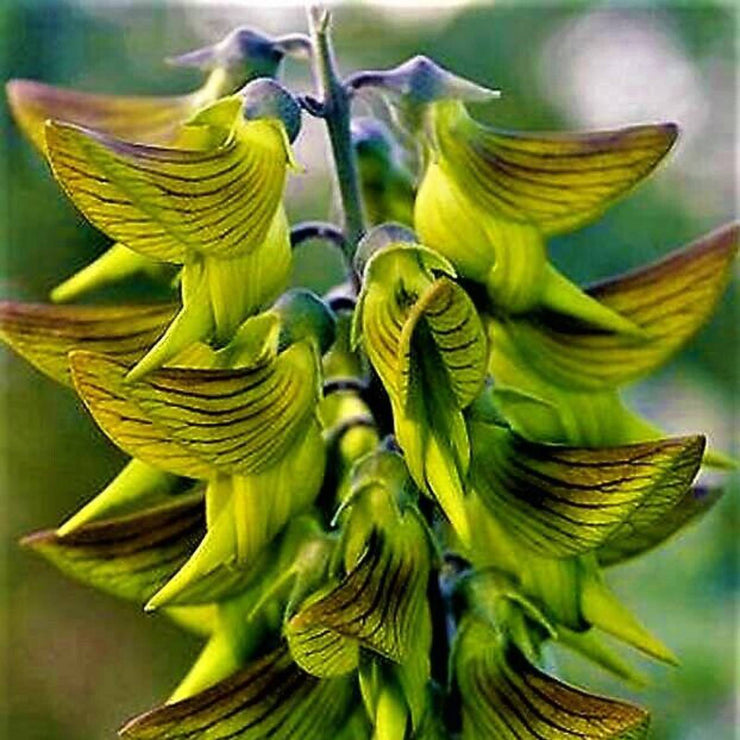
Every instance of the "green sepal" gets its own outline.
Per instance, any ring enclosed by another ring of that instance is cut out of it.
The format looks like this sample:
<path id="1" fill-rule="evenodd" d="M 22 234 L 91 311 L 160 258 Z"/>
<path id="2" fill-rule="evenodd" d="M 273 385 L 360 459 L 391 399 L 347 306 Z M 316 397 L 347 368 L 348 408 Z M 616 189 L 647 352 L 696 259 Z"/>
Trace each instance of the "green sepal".
<path id="1" fill-rule="evenodd" d="M 61 525 L 57 530 L 57 534 L 61 536 L 68 534 L 80 526 L 96 519 L 128 513 L 132 507 L 141 507 L 167 500 L 182 484 L 181 478 L 152 467 L 138 460 L 131 460 L 113 480 L 89 502 Z"/>
<path id="2" fill-rule="evenodd" d="M 638 508 L 624 525 L 614 532 L 607 542 L 600 546 L 596 553 L 599 563 L 603 566 L 615 565 L 640 555 L 658 546 L 706 514 L 722 496 L 724 492 L 722 488 L 697 485 L 688 489 L 678 498 L 671 496 L 656 497 L 656 501 L 646 501 L 644 505 Z"/>
<path id="3" fill-rule="evenodd" d="M 613 389 L 595 391 L 573 390 L 550 383 L 547 377 L 537 374 L 505 336 L 495 330 L 495 320 L 491 320 L 488 325 L 491 349 L 488 371 L 497 380 L 492 392 L 495 404 L 500 414 L 517 434 L 531 441 L 587 447 L 606 447 L 635 443 L 663 436 L 659 430 L 626 408 L 617 391 Z"/>
<path id="4" fill-rule="evenodd" d="M 275 630 L 279 625 L 281 610 L 285 601 L 287 590 L 284 583 L 275 588 L 287 571 L 303 560 L 303 551 L 311 548 L 315 540 L 309 524 L 297 518 L 287 530 L 267 557 L 261 560 L 260 578 L 252 578 L 245 588 L 230 598 L 222 599 L 214 605 L 215 613 L 208 640 L 192 667 L 166 702 L 170 704 L 192 697 L 236 672 L 258 653 L 262 644 L 271 640 Z"/>
<path id="5" fill-rule="evenodd" d="M 364 655 L 358 667 L 358 678 L 365 708 L 375 727 L 375 736 L 404 738 L 407 725 L 412 729 L 415 737 L 424 727 L 432 724 L 429 716 L 432 712 L 430 705 L 430 655 L 432 636 L 430 627 L 426 622 L 417 633 L 412 653 L 406 662 L 398 664 L 387 661 L 368 654 Z M 381 735 L 381 728 L 385 735 Z"/>
<path id="6" fill-rule="evenodd" d="M 202 492 L 178 496 L 170 502 L 128 515 L 83 524 L 64 536 L 52 530 L 35 533 L 23 539 L 22 544 L 32 549 L 71 577 L 115 596 L 143 604 L 170 578 L 195 550 L 205 531 L 205 510 Z"/>
<path id="7" fill-rule="evenodd" d="M 484 737 L 542 740 L 556 740 L 574 737 L 607 738 L 637 740 L 646 736 L 649 720 L 648 712 L 624 702 L 592 695 L 568 685 L 538 669 L 511 643 L 493 629 L 479 620 L 467 616 L 461 623 L 456 641 L 454 670 L 462 701 L 463 731 L 462 740 L 478 740 Z"/>
<path id="8" fill-rule="evenodd" d="M 347 678 L 318 679 L 302 671 L 292 660 L 286 647 L 282 646 L 263 657 L 255 660 L 237 673 L 189 699 L 157 708 L 132 720 L 120 730 L 120 735 L 129 740 L 177 740 L 196 737 L 213 738 L 239 737 L 245 740 L 263 740 L 268 737 L 278 740 L 323 740 L 338 735 L 350 715 L 355 699 L 355 690 L 352 682 Z"/>
<path id="9" fill-rule="evenodd" d="M 528 442 L 499 426 L 471 420 L 469 427 L 472 449 L 470 484 L 511 535 L 540 555 L 559 558 L 572 556 L 593 550 L 617 534 L 620 528 L 630 529 L 632 516 L 643 508 L 650 510 L 658 501 L 678 499 L 685 494 L 698 470 L 704 446 L 704 439 L 700 437 L 677 438 L 626 446 L 593 449 L 543 445 Z"/>
<path id="10" fill-rule="evenodd" d="M 323 355 L 334 343 L 336 336 L 336 317 L 326 302 L 309 290 L 300 288 L 296 288 L 283 293 L 271 310 L 280 317 L 280 329 L 279 346 L 283 348 L 300 341 L 309 341 L 315 345 L 319 356 Z"/>
<path id="11" fill-rule="evenodd" d="M 381 687 L 377 701 L 374 719 L 374 740 L 402 740 L 406 735 L 406 729 L 409 721 L 406 703 L 396 688 L 391 685 L 385 685 Z"/>
<path id="12" fill-rule="evenodd" d="M 0 338 L 16 352 L 51 379 L 66 385 L 72 385 L 67 354 L 75 350 L 92 350 L 109 355 L 127 364 L 139 360 L 163 331 L 175 313 L 176 307 L 170 303 L 145 305 L 117 306 L 57 306 L 45 304 L 30 304 L 5 301 L 0 304 Z"/>
<path id="13" fill-rule="evenodd" d="M 165 281 L 171 276 L 168 266 L 139 254 L 129 249 L 122 244 L 114 244 L 98 258 L 56 286 L 50 293 L 51 300 L 56 303 L 63 303 L 78 299 L 87 293 L 100 287 L 142 274 L 147 275 L 156 280 Z"/>

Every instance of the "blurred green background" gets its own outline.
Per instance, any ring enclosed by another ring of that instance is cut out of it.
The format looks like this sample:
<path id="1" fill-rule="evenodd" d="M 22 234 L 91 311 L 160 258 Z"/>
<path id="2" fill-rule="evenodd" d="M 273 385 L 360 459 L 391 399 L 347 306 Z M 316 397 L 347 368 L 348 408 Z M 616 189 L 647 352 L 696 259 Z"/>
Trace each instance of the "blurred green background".
<path id="1" fill-rule="evenodd" d="M 500 4 L 444 8 L 340 6 L 334 15 L 337 50 L 343 70 L 392 65 L 423 52 L 459 73 L 503 90 L 503 99 L 475 112 L 482 118 L 508 128 L 593 128 L 667 119 L 679 121 L 684 132 L 675 151 L 648 184 L 613 209 L 598 223 L 554 242 L 553 257 L 566 272 L 583 281 L 608 275 L 654 259 L 734 217 L 737 199 L 736 81 L 737 15 L 729 5 L 634 7 L 596 3 Z M 92 424 L 71 392 L 56 386 L 3 349 L 0 359 L 2 398 L 2 595 L 0 735 L 15 740 L 95 740 L 112 737 L 123 719 L 162 700 L 197 653 L 198 643 L 162 619 L 72 583 L 15 544 L 21 534 L 58 524 L 112 478 L 124 459 Z M 560 658 L 564 676 L 633 699 L 653 708 L 655 739 L 721 740 L 735 736 L 738 630 L 737 491 L 732 489 L 706 520 L 656 553 L 609 573 L 610 584 L 683 660 L 678 670 L 653 666 L 632 655 L 651 677 L 651 686 L 638 694 L 576 661 Z M 162 93 L 185 92 L 201 82 L 196 72 L 166 67 L 162 58 L 217 39 L 234 25 L 251 24 L 272 32 L 306 29 L 303 9 L 187 4 L 6 1 L 0 4 L 0 56 L 3 78 L 24 77 L 91 91 Z M 2 105 L 1 297 L 42 302 L 51 287 L 99 254 L 107 243 L 69 204 L 34 151 L 19 136 Z M 651 381 L 629 392 L 637 404 L 672 432 L 707 430 L 716 446 L 732 450 L 738 385 L 736 289 L 733 285 L 712 322 L 678 359 Z M 290 184 L 292 218 L 325 218 L 333 212 L 331 190 L 323 171 L 323 131 L 313 122 L 305 127 L 297 152 L 308 171 Z M 296 254 L 296 280 L 322 290 L 338 278 L 336 256 L 314 244 Z M 157 298 L 158 287 L 144 282 L 96 294 L 96 300 Z M 302 90 L 311 85 L 299 63 L 289 63 L 286 77 Z"/>

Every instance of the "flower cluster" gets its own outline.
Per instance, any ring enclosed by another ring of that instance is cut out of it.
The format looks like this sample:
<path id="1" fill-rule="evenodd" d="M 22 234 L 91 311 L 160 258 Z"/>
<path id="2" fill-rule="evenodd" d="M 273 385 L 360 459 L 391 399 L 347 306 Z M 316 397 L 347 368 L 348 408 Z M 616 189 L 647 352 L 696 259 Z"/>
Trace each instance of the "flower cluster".
<path id="1" fill-rule="evenodd" d="M 547 239 L 592 221 L 646 177 L 668 153 L 678 134 L 674 124 L 660 124 L 583 134 L 508 133 L 485 127 L 470 117 L 465 104 L 496 96 L 419 56 L 396 68 L 338 78 L 329 41 L 328 15 L 315 14 L 311 36 L 272 37 L 239 28 L 219 43 L 175 59 L 208 72 L 203 88 L 176 98 L 95 96 L 18 80 L 7 84 L 13 114 L 76 207 L 114 242 L 107 253 L 51 292 L 56 305 L 1 304 L 0 337 L 47 376 L 74 388 L 100 429 L 132 459 L 108 486 L 57 529 L 31 534 L 24 543 L 78 580 L 165 614 L 205 640 L 199 657 L 166 703 L 130 721 L 120 733 L 131 739 L 218 738 L 489 738 L 644 737 L 649 715 L 640 708 L 573 688 L 541 668 L 546 644 L 555 640 L 630 681 L 640 676 L 601 639 L 605 632 L 658 660 L 674 662 L 673 654 L 622 605 L 606 584 L 602 570 L 652 549 L 707 510 L 722 492 L 693 484 L 700 466 L 733 464 L 699 435 L 669 438 L 622 403 L 619 387 L 649 375 L 707 321 L 728 280 L 739 237 L 736 225 L 723 228 L 647 267 L 582 290 L 548 261 Z M 284 204 L 285 180 L 296 167 L 292 147 L 305 113 L 327 121 L 347 224 L 344 229 L 325 223 L 289 225 Z M 302 288 L 288 289 L 292 249 L 307 238 L 327 238 L 345 254 L 348 280 L 322 297 Z M 134 278 L 141 270 L 172 281 L 179 300 L 153 305 L 60 305 L 111 281 Z M 313 57 L 322 97 L 293 95 L 277 81 L 283 56 Z M 389 121 L 349 117 L 351 99 L 363 93 L 383 95 L 394 114 Z M 417 174 L 394 132 L 416 147 Z"/>

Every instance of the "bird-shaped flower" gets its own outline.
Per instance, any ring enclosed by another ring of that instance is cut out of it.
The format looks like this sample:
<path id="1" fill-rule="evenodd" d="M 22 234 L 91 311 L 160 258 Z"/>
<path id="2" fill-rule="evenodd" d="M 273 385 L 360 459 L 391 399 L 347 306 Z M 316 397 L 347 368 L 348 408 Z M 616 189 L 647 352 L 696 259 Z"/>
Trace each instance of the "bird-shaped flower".
<path id="1" fill-rule="evenodd" d="M 304 599 L 286 621 L 285 632 L 291 652 L 297 663 L 311 674 L 323 677 L 343 675 L 360 667 L 360 655 L 365 655 L 362 667 L 366 690 L 365 700 L 373 706 L 374 723 L 383 722 L 390 704 L 398 703 L 401 729 L 406 726 L 407 716 L 414 727 L 418 726 L 426 708 L 431 626 L 426 591 L 431 565 L 431 542 L 415 501 L 416 493 L 401 457 L 393 452 L 377 450 L 358 460 L 352 471 L 349 495 L 337 518 L 342 528 L 335 569 L 326 582 Z M 386 677 L 374 676 L 368 658 L 374 663 L 382 657 Z"/>
<path id="2" fill-rule="evenodd" d="M 198 112 L 182 130 L 175 148 L 133 144 L 73 125 L 49 122 L 45 133 L 53 172 L 73 201 L 92 223 L 121 243 L 148 258 L 183 265 L 181 281 L 183 307 L 160 340 L 131 372 L 134 379 L 159 366 L 196 341 L 211 341 L 222 345 L 230 340 L 242 320 L 270 303 L 286 286 L 290 268 L 290 248 L 288 227 L 282 200 L 287 171 L 292 161 L 285 120 L 294 126 L 301 118 L 293 99 L 275 83 L 258 80 L 248 85 L 242 94 L 225 98 Z M 261 104 L 253 105 L 255 92 Z"/>
<path id="3" fill-rule="evenodd" d="M 19 127 L 41 154 L 47 156 L 47 147 L 44 130 L 45 122 L 51 120 L 74 124 L 131 142 L 156 145 L 170 145 L 177 139 L 181 128 L 197 111 L 234 92 L 254 78 L 275 76 L 284 56 L 306 53 L 307 38 L 297 35 L 272 38 L 250 28 L 241 27 L 233 30 L 219 42 L 172 58 L 168 62 L 177 66 L 196 67 L 208 73 L 203 85 L 191 93 L 175 96 L 134 96 L 86 93 L 23 79 L 10 80 L 5 87 L 11 111 Z"/>
<path id="4" fill-rule="evenodd" d="M 203 603 L 236 591 L 249 577 L 256 556 L 293 515 L 309 506 L 319 491 L 323 476 L 324 446 L 316 413 L 319 394 L 319 353 L 331 340 L 333 319 L 318 299 L 306 292 L 288 293 L 270 312 L 248 319 L 230 344 L 217 353 L 202 345 L 197 366 L 163 369 L 140 381 L 128 380 L 128 367 L 108 357 L 87 352 L 71 352 L 70 361 L 75 387 L 101 428 L 124 450 L 141 462 L 174 474 L 207 481 L 206 498 L 207 535 L 187 563 L 149 602 L 150 608 L 172 603 Z"/>
<path id="5" fill-rule="evenodd" d="M 591 446 L 619 445 L 661 437 L 660 429 L 623 406 L 617 388 L 646 377 L 671 357 L 709 320 L 729 280 L 738 247 L 738 227 L 735 223 L 707 235 L 655 263 L 622 276 L 613 277 L 586 290 L 588 294 L 634 323 L 645 333 L 642 338 L 596 331 L 546 310 L 530 316 L 491 315 L 484 318 L 490 343 L 488 370 L 495 379 L 494 397 L 502 414 L 518 433 L 532 440 Z M 726 465 L 725 456 L 709 451 L 706 461 Z"/>
<path id="6" fill-rule="evenodd" d="M 462 101 L 442 100 L 429 104 L 425 112 L 426 142 L 426 165 L 415 203 L 414 226 L 422 241 L 448 258 L 463 276 L 483 284 L 493 305 L 504 314 L 517 314 L 536 309 L 546 309 L 578 319 L 599 329 L 640 334 L 631 322 L 578 289 L 548 262 L 545 238 L 576 229 L 596 218 L 612 203 L 650 173 L 674 143 L 678 129 L 672 124 L 638 126 L 620 130 L 580 134 L 533 134 L 509 133 L 484 127 L 469 116 Z"/>
<path id="7" fill-rule="evenodd" d="M 412 477 L 421 490 L 436 498 L 462 539 L 469 543 L 471 534 L 464 508 L 464 483 L 470 459 L 469 441 L 462 412 L 477 396 L 485 381 L 486 341 L 481 322 L 471 299 L 453 279 L 455 272 L 448 260 L 418 243 L 413 235 L 401 228 L 385 226 L 370 232 L 358 253 L 359 260 L 363 265 L 363 287 L 355 317 L 355 338 L 362 338 L 363 345 L 391 400 L 396 438 L 403 451 Z"/>
<path id="8" fill-rule="evenodd" d="M 611 634 L 658 659 L 673 662 L 672 653 L 646 631 L 608 589 L 597 567 L 600 562 L 611 564 L 622 561 L 660 542 L 689 518 L 687 500 L 693 499 L 691 484 L 699 468 L 704 447 L 703 437 L 672 438 L 621 446 L 590 448 L 540 444 L 526 441 L 502 425 L 490 398 L 485 393 L 467 413 L 472 453 L 467 504 L 471 520 L 477 522 L 469 558 L 477 569 L 494 569 L 511 580 L 509 585 L 538 608 L 555 631 L 551 634 L 583 652 L 594 651 L 593 636 L 584 646 L 582 636 L 594 627 Z M 617 661 L 609 666 L 628 675 Z"/>

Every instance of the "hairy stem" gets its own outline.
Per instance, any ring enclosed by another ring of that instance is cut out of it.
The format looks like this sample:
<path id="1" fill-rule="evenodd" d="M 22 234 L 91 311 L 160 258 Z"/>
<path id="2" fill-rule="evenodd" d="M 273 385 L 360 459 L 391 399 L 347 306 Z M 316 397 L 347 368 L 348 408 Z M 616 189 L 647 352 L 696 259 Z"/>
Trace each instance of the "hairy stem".
<path id="1" fill-rule="evenodd" d="M 344 252 L 350 266 L 358 243 L 365 230 L 364 219 L 356 159 L 350 136 L 350 94 L 338 75 L 331 42 L 328 11 L 314 7 L 308 12 L 311 34 L 314 45 L 314 71 L 317 84 L 320 91 L 323 117 L 326 123 L 332 150 L 334 165 L 344 212 L 346 239 Z"/>

